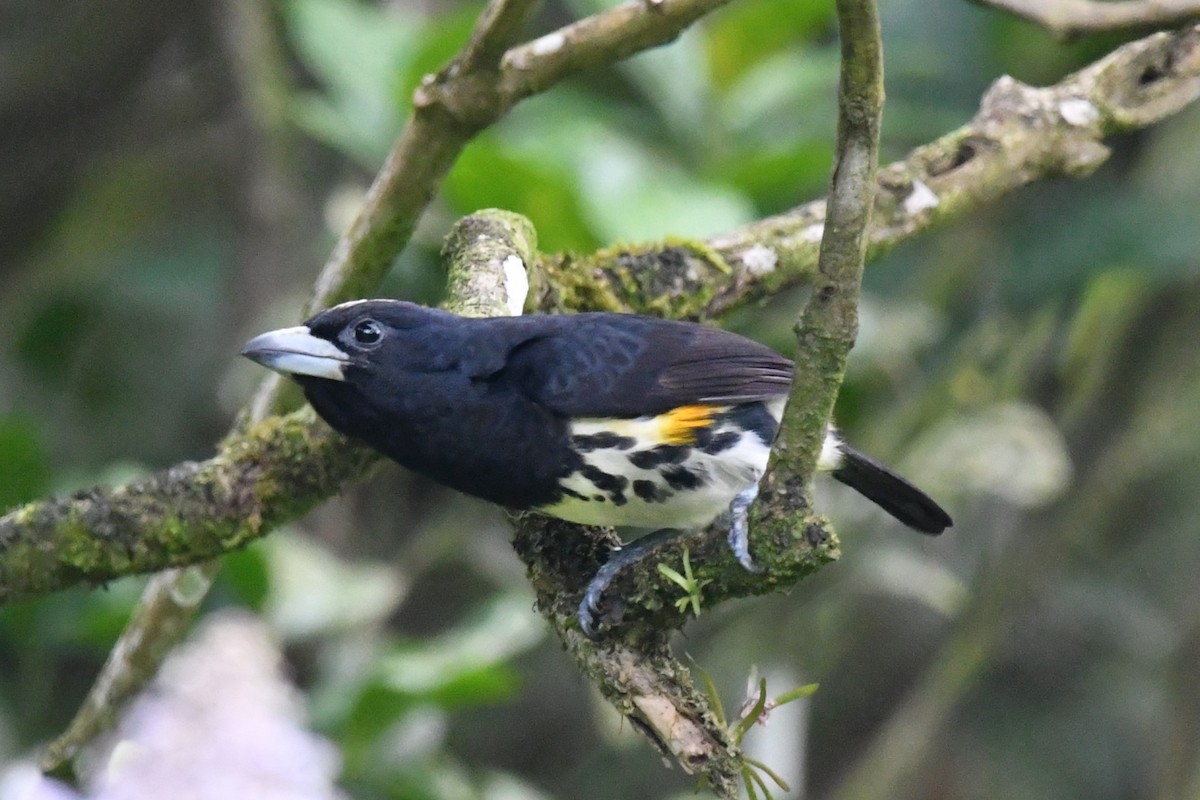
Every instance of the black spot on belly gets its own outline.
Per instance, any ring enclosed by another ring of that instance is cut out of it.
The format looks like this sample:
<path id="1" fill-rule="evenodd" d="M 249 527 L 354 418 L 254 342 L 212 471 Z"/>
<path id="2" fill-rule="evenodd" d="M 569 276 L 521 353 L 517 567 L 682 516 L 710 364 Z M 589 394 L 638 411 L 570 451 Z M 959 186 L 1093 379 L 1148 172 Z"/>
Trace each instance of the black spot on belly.
<path id="1" fill-rule="evenodd" d="M 609 494 L 622 492 L 629 485 L 629 479 L 624 476 L 610 474 L 593 465 L 587 464 L 579 472 L 598 489 Z"/>
<path id="2" fill-rule="evenodd" d="M 600 432 L 595 434 L 583 434 L 573 436 L 571 440 L 573 448 L 581 452 L 591 452 L 598 449 L 609 449 L 626 450 L 634 446 L 636 442 L 634 438 L 617 434 L 613 432 Z"/>
<path id="3" fill-rule="evenodd" d="M 779 424 L 771 414 L 764 402 L 752 402 L 736 406 L 720 416 L 720 420 L 727 421 L 737 428 L 757 435 L 764 445 L 770 446 L 773 442 L 778 431 Z"/>
<path id="4" fill-rule="evenodd" d="M 736 431 L 726 431 L 714 436 L 706 445 L 701 448 L 705 454 L 714 455 L 734 447 L 741 440 L 741 434 Z"/>
<path id="5" fill-rule="evenodd" d="M 568 487 L 560 486 L 560 490 L 563 495 L 583 501 L 588 501 L 592 499 Z"/>
<path id="6" fill-rule="evenodd" d="M 682 467 L 672 467 L 662 471 L 662 475 L 664 479 L 671 488 L 678 490 L 694 489 L 698 488 L 702 485 L 702 481 L 699 475 L 692 471 Z"/>
<path id="7" fill-rule="evenodd" d="M 629 454 L 628 459 L 634 466 L 644 469 L 652 469 L 665 464 L 678 464 L 683 462 L 691 451 L 690 447 L 683 445 L 660 445 L 649 450 L 638 451 Z"/>
<path id="8" fill-rule="evenodd" d="M 613 493 L 610 497 L 615 506 L 624 506 L 628 501 L 623 492 L 618 491 Z"/>
<path id="9" fill-rule="evenodd" d="M 638 497 L 647 502 L 664 502 L 671 497 L 674 493 L 650 480 L 637 479 L 633 481 L 632 487 L 634 492 Z"/>

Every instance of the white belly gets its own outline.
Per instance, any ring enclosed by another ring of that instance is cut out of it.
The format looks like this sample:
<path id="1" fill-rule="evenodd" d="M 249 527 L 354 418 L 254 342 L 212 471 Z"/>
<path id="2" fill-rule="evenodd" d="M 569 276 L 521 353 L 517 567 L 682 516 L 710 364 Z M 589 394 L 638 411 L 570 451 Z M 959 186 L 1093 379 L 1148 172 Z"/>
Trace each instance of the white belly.
<path id="1" fill-rule="evenodd" d="M 604 434 L 624 440 L 583 453 L 583 467 L 559 481 L 566 495 L 557 502 L 537 510 L 575 523 L 624 527 L 693 529 L 705 526 L 727 510 L 734 497 L 758 482 L 765 470 L 771 448 L 756 434 L 736 428 L 726 420 L 717 422 L 710 431 L 714 437 L 727 432 L 741 433 L 735 444 L 710 453 L 692 446 L 682 460 L 650 466 L 638 465 L 636 456 L 663 441 L 663 416 L 631 419 L 576 420 L 571 423 L 571 436 Z M 835 469 L 843 459 L 836 429 L 829 425 L 816 468 L 823 471 Z M 783 415 L 784 398 L 765 403 L 768 411 L 777 422 Z M 692 476 L 684 483 L 680 479 L 683 475 Z"/>
<path id="2" fill-rule="evenodd" d="M 698 528 L 706 525 L 727 510 L 735 495 L 757 483 L 765 470 L 770 450 L 755 433 L 743 431 L 735 444 L 710 454 L 696 448 L 687 448 L 686 457 L 676 462 L 639 467 L 631 457 L 653 447 L 658 440 L 658 418 L 646 417 L 629 420 L 578 420 L 572 423 L 572 435 L 587 435 L 611 431 L 636 443 L 595 449 L 583 454 L 584 467 L 559 481 L 567 493 L 558 503 L 538 509 L 544 513 L 580 524 L 653 528 Z M 736 429 L 719 424 L 712 429 L 713 436 Z M 619 488 L 603 482 L 613 477 L 622 484 Z M 602 475 L 600 488 L 595 481 L 597 469 Z"/>

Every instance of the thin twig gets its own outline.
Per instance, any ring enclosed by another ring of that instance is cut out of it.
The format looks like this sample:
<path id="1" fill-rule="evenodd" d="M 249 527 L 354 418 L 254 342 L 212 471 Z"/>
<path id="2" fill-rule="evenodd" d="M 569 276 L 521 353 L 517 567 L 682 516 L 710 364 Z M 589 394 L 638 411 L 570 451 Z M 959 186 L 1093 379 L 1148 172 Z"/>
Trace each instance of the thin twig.
<path id="1" fill-rule="evenodd" d="M 613 8 L 563 27 L 534 41 L 512 48 L 504 57 L 499 93 L 509 107 L 520 99 L 543 90 L 567 77 L 617 61 L 638 52 L 668 43 L 699 18 L 727 3 L 730 0 L 630 0 Z"/>
<path id="2" fill-rule="evenodd" d="M 500 61 L 506 50 L 518 39 L 541 4 L 539 0 L 490 0 L 478 19 L 469 41 L 454 63 L 458 69 L 465 72 L 494 71 L 499 68 Z"/>
<path id="3" fill-rule="evenodd" d="M 1115 1 L 1079 0 L 969 0 L 975 4 L 994 8 L 1008 12 L 1044 28 L 1060 39 L 1070 39 L 1083 35 L 1111 31 L 1169 27 L 1200 18 L 1200 3 L 1195 0 L 1119 0 Z"/>
<path id="4" fill-rule="evenodd" d="M 874 0 L 837 0 L 842 42 L 837 131 L 837 153 L 812 294 L 797 322 L 798 353 L 792 389 L 783 421 L 778 455 L 767 472 L 783 467 L 790 481 L 807 481 L 813 472 L 830 415 L 858 327 L 858 303 L 875 193 L 879 130 L 883 104 L 883 63 L 881 33 Z"/>
<path id="5" fill-rule="evenodd" d="M 75 782 L 71 767 L 80 750 L 115 723 L 119 710 L 151 680 L 168 653 L 182 638 L 194 617 L 218 570 L 219 561 L 209 561 L 194 566 L 161 572 L 153 576 L 141 596 L 133 614 L 110 651 L 102 668 L 68 726 L 45 750 L 40 760 L 40 768 L 46 773 Z"/>

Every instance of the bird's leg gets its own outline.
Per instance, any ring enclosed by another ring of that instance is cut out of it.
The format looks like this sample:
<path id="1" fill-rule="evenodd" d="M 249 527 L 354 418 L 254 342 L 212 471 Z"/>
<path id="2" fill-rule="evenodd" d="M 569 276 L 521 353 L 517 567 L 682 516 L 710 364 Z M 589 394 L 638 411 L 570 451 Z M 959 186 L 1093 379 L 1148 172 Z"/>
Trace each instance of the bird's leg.
<path id="1" fill-rule="evenodd" d="M 732 501 L 729 508 L 730 520 L 729 524 L 728 541 L 733 553 L 745 569 L 751 572 L 760 572 L 761 568 L 754 564 L 749 552 L 748 509 L 759 494 L 759 487 L 757 481 L 737 494 Z"/>
<path id="2" fill-rule="evenodd" d="M 600 603 L 603 594 L 618 574 L 627 567 L 635 564 L 661 545 L 680 535 L 680 531 L 675 529 L 660 529 L 644 536 L 614 551 L 607 562 L 599 569 L 586 588 L 583 599 L 577 611 L 577 616 L 582 632 L 589 638 L 596 638 L 601 620 Z"/>

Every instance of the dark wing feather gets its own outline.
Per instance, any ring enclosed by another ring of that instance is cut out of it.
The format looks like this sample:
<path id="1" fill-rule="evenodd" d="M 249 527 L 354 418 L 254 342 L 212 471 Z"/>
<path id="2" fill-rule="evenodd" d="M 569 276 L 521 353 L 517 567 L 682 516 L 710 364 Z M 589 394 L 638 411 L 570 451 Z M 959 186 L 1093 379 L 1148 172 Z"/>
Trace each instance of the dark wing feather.
<path id="1" fill-rule="evenodd" d="M 660 413 L 678 406 L 698 403 L 730 404 L 781 397 L 788 392 L 792 375 L 792 363 L 769 348 L 737 334 L 701 325 L 620 314 L 584 314 L 541 319 L 544 329 L 512 350 L 500 377 L 539 404 L 560 415 L 576 417 L 629 417 Z"/>

